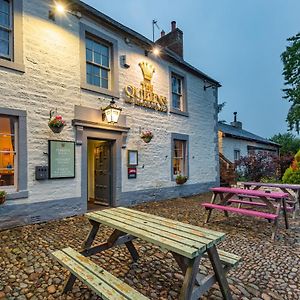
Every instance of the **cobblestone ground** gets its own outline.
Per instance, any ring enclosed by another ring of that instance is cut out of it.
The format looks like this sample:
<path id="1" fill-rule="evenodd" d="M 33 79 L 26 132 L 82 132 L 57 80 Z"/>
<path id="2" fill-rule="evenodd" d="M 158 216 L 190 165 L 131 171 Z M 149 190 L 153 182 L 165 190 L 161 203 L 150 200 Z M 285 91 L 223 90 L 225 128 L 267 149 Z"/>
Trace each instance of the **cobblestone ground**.
<path id="1" fill-rule="evenodd" d="M 242 256 L 243 262 L 235 269 L 228 273 L 228 279 L 234 299 L 291 299 L 296 300 L 300 299 L 300 216 L 291 221 L 291 227 L 287 232 L 282 225 L 279 234 L 279 240 L 270 243 L 271 227 L 266 221 L 239 216 L 230 216 L 227 220 L 222 213 L 214 212 L 208 228 L 228 233 L 227 238 L 219 247 L 223 249 Z M 89 230 L 90 226 L 83 216 L 43 224 L 28 226 L 0 232 L 0 299 L 34 300 L 39 299 L 100 299 L 81 283 L 76 283 L 72 292 L 66 295 L 61 295 L 64 279 L 68 273 L 50 258 L 49 251 L 71 246 L 78 249 Z M 183 276 L 171 255 L 148 243 L 137 240 L 135 244 L 141 257 L 138 263 L 132 263 L 131 259 L 124 246 L 104 252 L 91 258 L 97 263 L 151 299 L 178 299 L 178 294 L 183 281 Z M 136 209 L 196 225 L 203 226 L 204 211 L 198 203 L 210 198 L 209 194 L 136 206 Z M 218 286 L 216 284 L 203 299 L 222 299 Z M 97 237 L 98 242 L 103 241 L 111 232 L 110 228 L 103 227 L 103 232 Z M 208 272 L 210 268 L 208 260 L 203 262 L 202 271 Z"/>

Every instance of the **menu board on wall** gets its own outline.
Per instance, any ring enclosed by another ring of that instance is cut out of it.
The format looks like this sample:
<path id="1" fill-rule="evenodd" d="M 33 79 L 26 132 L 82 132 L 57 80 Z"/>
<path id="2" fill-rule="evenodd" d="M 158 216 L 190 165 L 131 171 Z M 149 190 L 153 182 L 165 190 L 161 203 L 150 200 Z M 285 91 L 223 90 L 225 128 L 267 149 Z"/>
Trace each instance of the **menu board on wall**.
<path id="1" fill-rule="evenodd" d="M 70 178 L 75 178 L 75 143 L 68 141 L 59 141 L 49 140 L 48 144 L 49 150 L 49 179 Z"/>

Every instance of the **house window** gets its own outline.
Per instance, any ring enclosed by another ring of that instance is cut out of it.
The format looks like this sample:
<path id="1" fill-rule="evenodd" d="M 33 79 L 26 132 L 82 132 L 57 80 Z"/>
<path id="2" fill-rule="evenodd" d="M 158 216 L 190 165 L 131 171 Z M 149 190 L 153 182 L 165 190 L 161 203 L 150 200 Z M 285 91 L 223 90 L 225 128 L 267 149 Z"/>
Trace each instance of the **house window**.
<path id="1" fill-rule="evenodd" d="M 234 160 L 236 161 L 240 159 L 240 150 L 234 150 Z"/>
<path id="2" fill-rule="evenodd" d="M 107 45 L 90 38 L 86 38 L 86 75 L 87 83 L 105 89 L 109 89 L 110 81 L 110 47 Z"/>
<path id="3" fill-rule="evenodd" d="M 172 73 L 171 77 L 172 89 L 172 107 L 180 111 L 184 111 L 183 94 L 183 79 L 182 77 L 177 75 L 177 74 Z"/>
<path id="4" fill-rule="evenodd" d="M 17 127 L 18 129 L 17 122 L 17 118 L 3 115 L 0 115 L 0 186 L 16 186 L 17 170 L 18 169 L 17 162 L 18 151 L 17 150 Z"/>
<path id="5" fill-rule="evenodd" d="M 12 58 L 12 4 L 10 0 L 0 0 L 0 57 L 6 59 L 11 60 Z"/>
<path id="6" fill-rule="evenodd" d="M 189 175 L 188 154 L 188 146 L 189 136 L 187 135 L 176 133 L 172 133 L 171 140 L 172 149 L 171 156 L 171 179 L 174 180 L 178 174 L 187 176 Z"/>

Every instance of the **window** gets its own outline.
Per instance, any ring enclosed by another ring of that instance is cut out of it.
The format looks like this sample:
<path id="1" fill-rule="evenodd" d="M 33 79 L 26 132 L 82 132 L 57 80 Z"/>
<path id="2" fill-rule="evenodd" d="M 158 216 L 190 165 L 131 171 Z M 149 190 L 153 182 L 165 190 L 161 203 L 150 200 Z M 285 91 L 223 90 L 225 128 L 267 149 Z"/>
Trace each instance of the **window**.
<path id="1" fill-rule="evenodd" d="M 81 88 L 85 90 L 116 98 L 120 98 L 119 83 L 119 79 L 118 42 L 117 40 L 94 28 L 80 22 L 80 53 L 81 75 Z M 100 30 L 101 26 L 98 27 Z"/>
<path id="2" fill-rule="evenodd" d="M 177 175 L 181 174 L 182 175 L 188 176 L 188 172 L 189 168 L 188 163 L 188 142 L 189 138 L 188 135 L 173 133 L 172 134 L 172 139 L 171 143 L 172 147 L 172 153 L 171 160 L 172 158 L 171 169 L 171 179 L 173 180 L 175 179 Z"/>
<path id="3" fill-rule="evenodd" d="M 184 111 L 183 102 L 183 79 L 177 75 L 173 74 L 172 75 L 171 79 L 172 83 L 172 107 L 181 111 Z"/>
<path id="4" fill-rule="evenodd" d="M 240 159 L 240 150 L 234 150 L 234 160 L 236 161 Z"/>
<path id="5" fill-rule="evenodd" d="M 110 79 L 109 81 L 110 75 L 110 48 L 109 46 L 94 40 L 90 38 L 86 38 L 86 75 L 87 83 L 105 89 L 109 89 Z"/>
<path id="6" fill-rule="evenodd" d="M 8 59 L 12 59 L 12 4 L 10 0 L 0 0 L 0 57 L 3 58 Z"/>
<path id="7" fill-rule="evenodd" d="M 23 15 L 23 0 L 0 0 L 0 67 L 16 70 L 21 72 L 25 71 L 23 60 L 23 42 L 22 29 L 23 27 L 22 23 Z"/>
<path id="8" fill-rule="evenodd" d="M 14 117 L 0 115 L 0 186 L 16 186 L 17 158 L 17 119 Z"/>

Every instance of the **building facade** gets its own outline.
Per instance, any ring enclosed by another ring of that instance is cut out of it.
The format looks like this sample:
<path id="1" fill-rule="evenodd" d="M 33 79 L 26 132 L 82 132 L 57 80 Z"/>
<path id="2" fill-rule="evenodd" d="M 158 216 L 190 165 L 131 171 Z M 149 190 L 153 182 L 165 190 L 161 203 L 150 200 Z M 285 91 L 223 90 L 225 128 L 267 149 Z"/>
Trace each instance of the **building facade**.
<path id="1" fill-rule="evenodd" d="M 220 84 L 183 60 L 183 34 L 173 21 L 171 32 L 162 35 L 156 44 L 80 1 L 64 1 L 65 12 L 58 14 L 53 1 L 27 0 L 0 0 L 0 190 L 7 191 L 7 201 L 0 206 L 0 229 L 85 213 L 89 204 L 103 204 L 111 206 L 128 206 L 145 201 L 158 200 L 198 194 L 219 183 L 217 109 L 217 90 Z M 103 109 L 109 105 L 112 98 L 122 110 L 117 123 L 109 123 Z M 53 133 L 48 125 L 50 111 L 53 118 L 66 120 L 66 125 L 60 133 Z M 175 179 L 178 174 L 188 176 L 187 183 L 177 186 Z M 151 143 L 146 143 L 140 136 L 150 130 L 153 136 Z M 156 56 L 153 50 L 154 45 L 159 47 L 160 54 Z"/>
<path id="2" fill-rule="evenodd" d="M 222 155 L 231 162 L 233 163 L 238 160 L 243 156 L 247 156 L 250 154 L 261 152 L 269 153 L 273 155 L 279 155 L 280 145 L 243 129 L 242 126 L 242 122 L 238 121 L 237 122 L 236 114 L 235 112 L 234 121 L 230 124 L 219 123 L 218 127 L 219 143 L 219 150 Z"/>

